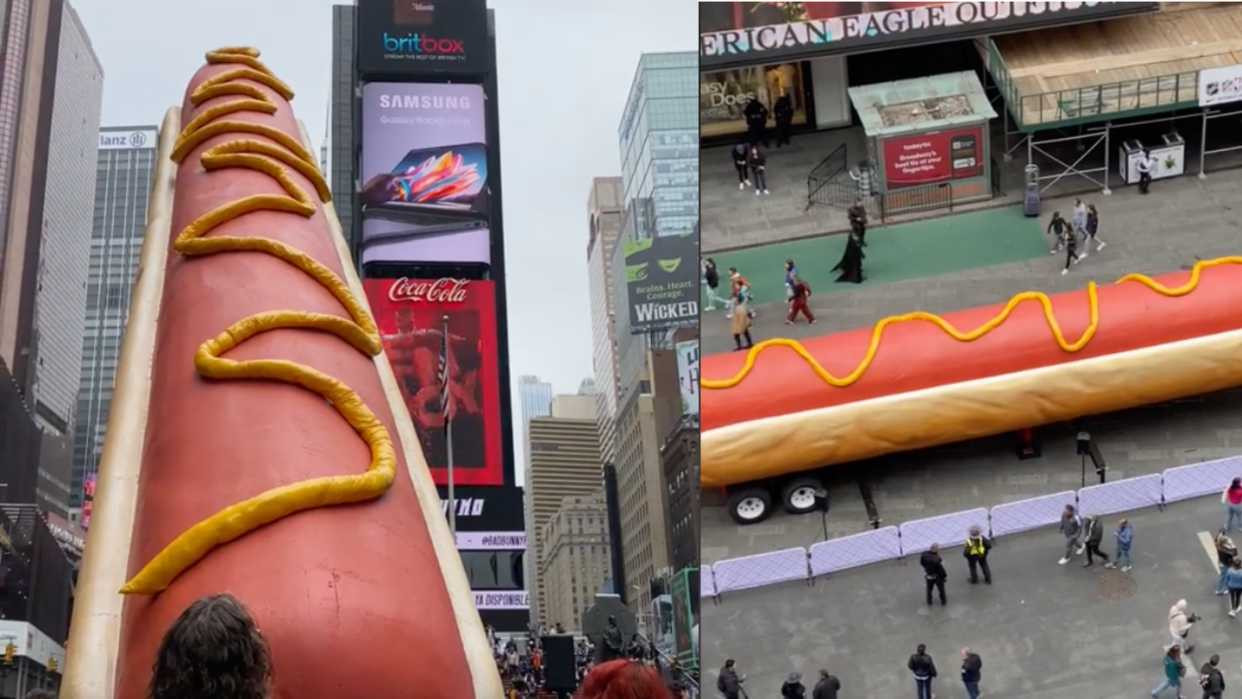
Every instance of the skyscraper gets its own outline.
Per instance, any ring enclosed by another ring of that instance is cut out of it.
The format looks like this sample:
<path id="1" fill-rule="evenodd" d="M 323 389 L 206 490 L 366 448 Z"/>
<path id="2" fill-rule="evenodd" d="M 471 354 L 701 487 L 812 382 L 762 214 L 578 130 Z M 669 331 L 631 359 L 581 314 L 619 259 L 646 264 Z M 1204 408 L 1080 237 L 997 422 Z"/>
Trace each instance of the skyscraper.
<path id="1" fill-rule="evenodd" d="M 533 419 L 537 417 L 547 417 L 551 415 L 553 392 L 552 384 L 542 381 L 538 376 L 525 375 L 518 378 L 522 423 L 524 428 Z"/>
<path id="2" fill-rule="evenodd" d="M 152 187 L 157 153 L 158 135 L 156 126 L 110 127 L 98 132 L 99 145 L 94 204 L 94 221 L 90 243 L 89 270 L 86 275 L 86 312 L 85 329 L 80 345 L 81 377 L 74 433 L 74 453 L 71 498 L 72 507 L 80 507 L 84 478 L 97 470 L 108 420 L 117 362 L 145 233 L 148 199 Z"/>
<path id="3" fill-rule="evenodd" d="M 98 140 L 103 88 L 103 71 L 77 13 L 65 3 L 57 43 L 54 100 L 50 129 L 43 207 L 43 233 L 40 248 L 36 310 L 37 338 L 35 374 L 36 418 L 44 429 L 67 436 L 73 431 L 74 412 L 81 375 L 80 343 L 86 304 L 85 278 L 90 257 L 93 202 L 83 194 L 95 190 L 95 148 Z"/>
<path id="4" fill-rule="evenodd" d="M 612 254 L 622 229 L 624 202 L 622 179 L 618 177 L 594 177 L 588 203 L 589 235 L 587 249 L 588 277 L 593 349 L 592 365 L 596 387 L 597 421 L 600 430 L 601 460 L 608 463 L 614 460 L 616 451 L 616 422 L 620 389 L 616 351 L 617 345 L 615 322 L 613 316 L 615 307 L 611 264 Z"/>
<path id="5" fill-rule="evenodd" d="M 605 495 L 602 488 L 593 495 L 566 497 L 544 527 L 540 538 L 543 543 L 542 561 L 539 580 L 544 581 L 544 598 L 540 600 L 544 618 L 550 624 L 563 623 L 567 629 L 580 630 L 582 614 L 593 604 L 596 592 L 611 576 L 607 519 Z"/>
<path id="6" fill-rule="evenodd" d="M 73 240 L 90 226 L 79 207 L 83 187 L 93 187 L 93 153 L 100 106 L 102 72 L 76 14 L 64 0 L 9 0 L 0 9 L 0 55 L 4 56 L 0 77 L 0 155 L 0 361 L 9 368 L 28 405 L 43 426 L 67 431 L 77 382 L 77 335 L 64 342 L 63 332 L 76 333 L 81 324 L 81 281 L 85 272 L 85 248 Z M 76 324 L 61 328 L 55 324 L 76 318 Z M 43 327 L 51 336 L 40 341 L 39 328 Z M 54 124 L 53 111 L 56 103 L 62 104 Z M 59 191 L 49 195 L 49 183 Z"/>
<path id="7" fill-rule="evenodd" d="M 527 436 L 530 456 L 527 466 L 526 482 L 525 519 L 528 537 L 527 560 L 527 588 L 531 595 L 531 619 L 554 623 L 559 620 L 549 619 L 541 603 L 546 597 L 547 580 L 543 574 L 543 537 L 545 526 L 558 510 L 566 497 L 592 495 L 601 489 L 599 450 L 594 396 L 555 396 L 550 416 L 533 418 L 530 422 Z"/>
<path id="8" fill-rule="evenodd" d="M 354 240 L 355 150 L 354 112 L 355 106 L 354 36 L 355 6 L 351 4 L 335 4 L 332 8 L 332 72 L 331 103 L 329 111 L 330 170 L 328 180 L 333 197 L 334 205 L 344 235 L 351 246 Z"/>

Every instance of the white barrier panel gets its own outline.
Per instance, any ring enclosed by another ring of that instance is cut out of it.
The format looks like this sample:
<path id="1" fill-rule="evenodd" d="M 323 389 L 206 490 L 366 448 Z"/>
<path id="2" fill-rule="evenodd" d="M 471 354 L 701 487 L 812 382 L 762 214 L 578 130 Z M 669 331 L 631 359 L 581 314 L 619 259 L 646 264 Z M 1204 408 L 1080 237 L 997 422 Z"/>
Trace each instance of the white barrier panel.
<path id="1" fill-rule="evenodd" d="M 901 556 L 899 531 L 897 527 L 886 527 L 881 529 L 848 536 L 815 544 L 809 549 L 811 576 L 819 576 L 894 559 Z"/>
<path id="2" fill-rule="evenodd" d="M 809 574 L 806 549 L 794 548 L 717 562 L 713 567 L 717 594 L 755 588 L 798 580 L 808 580 Z"/>
<path id="3" fill-rule="evenodd" d="M 1059 523 L 1063 511 L 1066 505 L 1077 505 L 1077 495 L 1073 490 L 1037 497 L 995 506 L 990 510 L 991 536 L 997 537 L 1024 532 Z"/>
<path id="4" fill-rule="evenodd" d="M 1189 465 L 1169 469 L 1163 472 L 1163 494 L 1165 503 L 1178 501 L 1222 493 L 1235 477 L 1242 477 L 1242 458 L 1229 458 L 1219 460 Z"/>
<path id="5" fill-rule="evenodd" d="M 925 551 L 935 542 L 942 547 L 949 547 L 964 544 L 971 526 L 978 526 L 984 533 L 989 531 L 988 511 L 982 508 L 913 521 L 900 525 L 901 549 L 904 556 Z"/>
<path id="6" fill-rule="evenodd" d="M 1163 501 L 1163 478 L 1161 474 L 1153 474 L 1134 478 L 1082 488 L 1078 494 L 1078 511 L 1082 516 L 1099 515 L 1107 515 L 1161 505 Z"/>
<path id="7" fill-rule="evenodd" d="M 716 596 L 716 591 L 714 579 L 714 573 L 712 567 L 707 565 L 702 565 L 700 571 L 700 575 L 701 589 L 700 598 L 712 598 Z"/>

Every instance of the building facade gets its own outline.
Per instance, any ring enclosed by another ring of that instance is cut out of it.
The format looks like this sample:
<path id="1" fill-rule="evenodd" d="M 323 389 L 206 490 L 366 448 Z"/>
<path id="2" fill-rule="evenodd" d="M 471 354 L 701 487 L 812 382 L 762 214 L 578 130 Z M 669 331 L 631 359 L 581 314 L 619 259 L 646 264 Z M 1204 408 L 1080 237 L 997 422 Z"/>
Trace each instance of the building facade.
<path id="1" fill-rule="evenodd" d="M 80 343 L 86 304 L 85 280 L 90 256 L 93 201 L 83 193 L 95 191 L 95 159 L 102 105 L 103 71 L 77 13 L 65 3 L 57 43 L 54 102 L 50 127 L 43 212 L 43 230 L 40 248 L 36 310 L 37 343 L 35 373 L 36 418 L 45 430 L 68 436 L 72 431 L 81 367 Z"/>
<path id="2" fill-rule="evenodd" d="M 655 236 L 687 234 L 693 231 L 698 221 L 699 172 L 698 55 L 693 52 L 645 54 L 641 57 L 618 130 L 625 202 L 650 200 L 653 220 L 651 225 Z"/>
<path id="3" fill-rule="evenodd" d="M 94 212 L 88 269 L 85 275 L 85 329 L 78 345 L 81 370 L 74 434 L 74 451 L 71 490 L 71 506 L 81 507 L 85 478 L 97 471 L 110 411 L 112 394 L 122 337 L 127 320 L 147 222 L 148 199 L 151 192 L 157 155 L 158 135 L 157 126 L 109 127 L 95 133 L 99 143 L 96 169 Z"/>
<path id="4" fill-rule="evenodd" d="M 352 3 L 332 5 L 332 79 L 329 115 L 329 169 L 328 180 L 333 197 L 334 207 L 344 235 L 352 250 L 355 239 L 354 209 L 355 205 L 355 176 L 354 168 L 356 141 L 355 124 L 357 99 L 355 93 L 357 85 L 355 67 L 354 26 L 357 8 Z"/>
<path id="5" fill-rule="evenodd" d="M 594 495 L 601 487 L 599 443 L 595 417 L 594 396 L 556 396 L 553 401 L 551 416 L 531 419 L 527 436 L 530 454 L 526 476 L 525 522 L 528 536 L 527 549 L 527 588 L 531 596 L 531 621 L 548 623 L 557 621 L 549 618 L 542 604 L 547 597 L 547 579 L 541 573 L 544 564 L 542 536 L 546 525 L 567 497 Z"/>
<path id="6" fill-rule="evenodd" d="M 700 557 L 700 453 L 699 449 L 700 425 L 698 415 L 682 416 L 661 447 L 662 467 L 665 484 L 667 508 L 667 526 L 670 564 L 675 571 L 699 567 Z"/>
<path id="7" fill-rule="evenodd" d="M 616 452 L 616 420 L 620 389 L 617 361 L 617 343 L 615 322 L 613 316 L 615 307 L 611 264 L 612 254 L 622 230 L 624 204 L 623 185 L 621 177 L 594 177 L 588 204 L 589 237 L 587 248 L 587 262 L 593 350 L 592 365 L 596 389 L 597 421 L 599 426 L 602 462 L 613 462 Z"/>
<path id="8" fill-rule="evenodd" d="M 601 488 L 591 496 L 566 497 L 544 527 L 540 537 L 545 549 L 539 578 L 545 581 L 544 617 L 550 624 L 563 623 L 566 629 L 578 631 L 582 629 L 582 615 L 594 602 L 594 595 L 611 576 L 605 494 Z"/>
<path id="9" fill-rule="evenodd" d="M 553 389 L 551 384 L 543 381 L 537 376 L 524 375 L 518 378 L 518 390 L 521 407 L 521 416 L 523 428 L 533 419 L 537 417 L 547 417 L 551 415 L 553 396 Z"/>

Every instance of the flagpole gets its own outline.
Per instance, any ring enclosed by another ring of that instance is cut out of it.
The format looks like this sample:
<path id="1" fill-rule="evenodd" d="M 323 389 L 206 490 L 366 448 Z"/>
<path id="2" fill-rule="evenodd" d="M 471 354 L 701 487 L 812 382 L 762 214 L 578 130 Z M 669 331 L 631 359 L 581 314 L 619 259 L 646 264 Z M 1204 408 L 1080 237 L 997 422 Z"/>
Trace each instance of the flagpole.
<path id="1" fill-rule="evenodd" d="M 447 405 L 441 406 L 444 413 L 445 423 L 447 486 L 447 494 L 450 505 L 449 510 L 449 525 L 454 541 L 456 541 L 457 527 L 456 519 L 457 505 L 455 494 L 454 461 L 452 422 L 447 403 L 451 395 L 449 390 L 443 387 L 441 391 Z M 446 313 L 443 317 L 443 323 L 442 327 L 443 337 L 442 341 L 446 347 L 449 341 L 449 317 Z M 451 380 L 451 369 L 446 371 L 446 381 Z M 447 366 L 448 359 L 446 355 L 445 361 Z"/>

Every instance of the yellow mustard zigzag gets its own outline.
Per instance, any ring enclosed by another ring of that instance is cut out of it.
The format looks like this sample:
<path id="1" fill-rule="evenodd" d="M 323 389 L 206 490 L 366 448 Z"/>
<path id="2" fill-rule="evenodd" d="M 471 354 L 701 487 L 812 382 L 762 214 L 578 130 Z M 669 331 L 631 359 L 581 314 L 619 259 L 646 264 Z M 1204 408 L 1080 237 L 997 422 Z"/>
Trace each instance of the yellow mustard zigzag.
<path id="1" fill-rule="evenodd" d="M 835 377 L 823 367 L 799 341 L 791 339 L 775 339 L 762 341 L 749 350 L 744 366 L 731 378 L 719 380 L 701 380 L 701 388 L 707 390 L 720 390 L 732 388 L 740 384 L 753 370 L 757 358 L 764 350 L 774 347 L 788 347 L 806 361 L 821 380 L 833 387 L 844 388 L 856 383 L 866 372 L 874 361 L 886 328 L 899 323 L 922 321 L 934 324 L 955 340 L 966 342 L 978 340 L 1003 324 L 1021 303 L 1034 300 L 1040 304 L 1055 342 L 1066 353 L 1075 353 L 1083 349 L 1096 334 L 1099 322 L 1099 305 L 1097 284 L 1088 281 L 1087 292 L 1090 311 L 1090 322 L 1081 336 L 1072 343 L 1065 337 L 1057 320 L 1049 296 L 1041 292 L 1029 291 L 1014 296 L 996 316 L 974 330 L 967 332 L 960 331 L 940 316 L 922 311 L 884 318 L 874 327 L 868 348 L 862 360 L 852 372 L 843 377 Z M 1230 264 L 1242 264 L 1242 257 L 1233 256 L 1197 262 L 1194 266 L 1189 280 L 1180 287 L 1170 288 L 1143 274 L 1129 274 L 1115 283 L 1137 282 L 1164 296 L 1179 297 L 1187 295 L 1198 287 L 1203 269 Z"/>
<path id="2" fill-rule="evenodd" d="M 190 96 L 194 107 L 216 97 L 234 95 L 242 97 L 204 110 L 184 127 L 171 157 L 179 164 L 202 141 L 220 134 L 243 133 L 261 135 L 281 145 L 236 138 L 204 151 L 200 162 L 208 172 L 232 168 L 244 168 L 262 172 L 277 180 L 288 195 L 256 194 L 224 204 L 193 221 L 175 238 L 174 249 L 183 256 L 194 257 L 241 251 L 268 253 L 293 265 L 327 288 L 348 311 L 352 320 L 324 314 L 292 310 L 270 311 L 243 318 L 197 348 L 194 366 L 203 377 L 218 380 L 274 380 L 298 385 L 327 399 L 369 446 L 372 460 L 365 474 L 322 477 L 275 488 L 225 509 L 191 527 L 164 548 L 120 590 L 125 594 L 151 595 L 166 589 L 175 578 L 216 548 L 272 522 L 306 509 L 375 499 L 389 490 L 396 476 L 396 453 L 387 429 L 355 391 L 337 379 L 308 366 L 276 359 L 236 361 L 220 356 L 255 336 L 275 329 L 307 329 L 331 333 L 367 355 L 376 357 L 382 350 L 378 327 L 341 277 L 301 251 L 276 240 L 260 237 L 204 237 L 218 226 L 255 211 L 280 211 L 311 218 L 317 212 L 317 204 L 282 165 L 295 169 L 313 183 L 322 202 L 330 201 L 330 193 L 313 157 L 299 141 L 270 126 L 217 119 L 243 111 L 275 114 L 278 105 L 254 83 L 263 84 L 288 100 L 294 93 L 258 60 L 259 51 L 248 48 L 225 48 L 207 54 L 208 63 L 240 65 L 205 81 Z"/>

